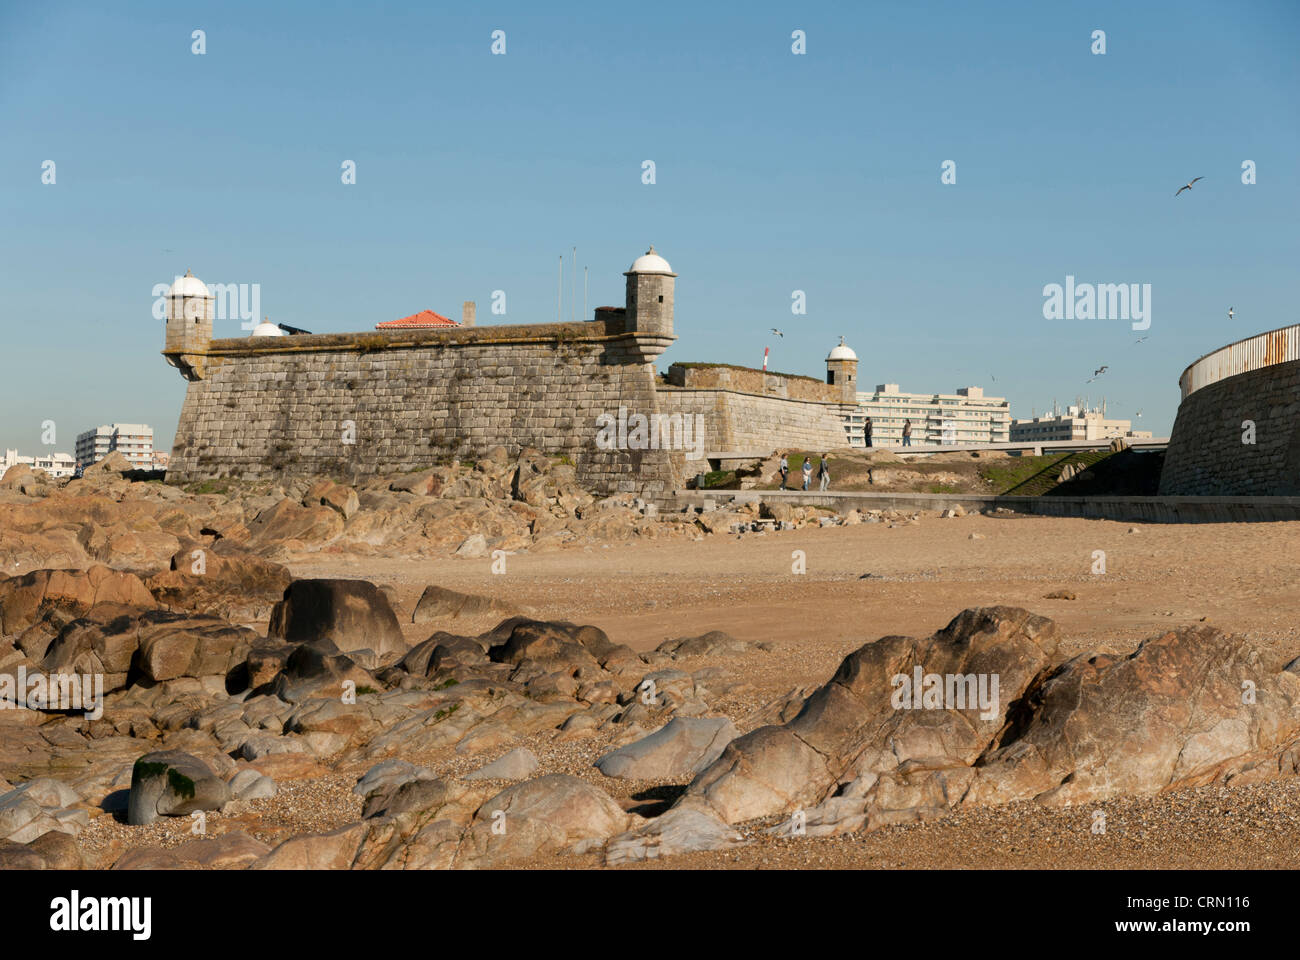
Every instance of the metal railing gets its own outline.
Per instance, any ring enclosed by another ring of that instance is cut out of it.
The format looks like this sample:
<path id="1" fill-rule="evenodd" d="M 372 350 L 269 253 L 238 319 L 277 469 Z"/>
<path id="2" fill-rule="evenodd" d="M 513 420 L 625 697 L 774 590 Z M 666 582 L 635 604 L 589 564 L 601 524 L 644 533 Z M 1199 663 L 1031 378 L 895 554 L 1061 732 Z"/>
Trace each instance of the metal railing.
<path id="1" fill-rule="evenodd" d="M 1300 360 L 1300 323 L 1264 333 L 1232 343 L 1202 357 L 1187 367 L 1179 379 L 1182 400 L 1197 390 L 1232 376 L 1290 361 Z"/>

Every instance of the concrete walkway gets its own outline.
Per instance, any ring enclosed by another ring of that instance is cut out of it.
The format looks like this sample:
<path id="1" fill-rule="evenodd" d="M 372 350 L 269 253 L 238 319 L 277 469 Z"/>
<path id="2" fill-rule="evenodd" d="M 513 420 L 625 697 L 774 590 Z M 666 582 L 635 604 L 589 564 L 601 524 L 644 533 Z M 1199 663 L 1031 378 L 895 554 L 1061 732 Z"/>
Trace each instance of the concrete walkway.
<path id="1" fill-rule="evenodd" d="M 678 490 L 665 508 L 672 509 L 709 504 L 714 508 L 764 501 L 831 508 L 842 515 L 850 510 L 923 510 L 940 511 L 959 505 L 968 512 L 1002 508 L 1025 514 L 1071 517 L 1087 517 L 1125 521 L 1181 523 L 1300 521 L 1300 497 L 1205 497 L 1183 496 L 1152 497 L 1004 496 L 956 494 L 900 494 L 851 491 L 731 490 L 708 491 Z"/>

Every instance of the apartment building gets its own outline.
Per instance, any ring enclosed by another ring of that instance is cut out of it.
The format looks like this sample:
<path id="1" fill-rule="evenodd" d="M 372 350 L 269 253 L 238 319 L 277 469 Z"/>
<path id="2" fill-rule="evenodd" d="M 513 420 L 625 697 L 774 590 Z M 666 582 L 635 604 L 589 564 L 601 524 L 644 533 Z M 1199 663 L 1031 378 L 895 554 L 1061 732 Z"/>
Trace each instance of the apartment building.
<path id="1" fill-rule="evenodd" d="M 103 459 L 111 452 L 120 452 L 137 469 L 147 470 L 153 467 L 153 432 L 150 426 L 142 424 L 118 424 L 114 423 L 83 432 L 76 439 L 76 458 L 84 468 Z"/>
<path id="2" fill-rule="evenodd" d="M 857 392 L 857 410 L 848 417 L 845 425 L 850 446 L 865 446 L 864 430 L 867 417 L 872 418 L 873 446 L 902 446 L 904 421 L 911 420 L 911 445 L 916 446 L 944 446 L 1006 442 L 1010 440 L 1010 418 L 1009 403 L 1005 398 L 984 396 L 982 388 L 971 386 L 957 389 L 953 394 L 903 393 L 897 384 L 880 384 L 871 392 Z"/>
<path id="3" fill-rule="evenodd" d="M 1140 439 L 1153 437 L 1152 431 L 1134 431 L 1130 419 L 1107 419 L 1104 404 L 1101 408 L 1067 407 L 1065 413 L 1013 421 L 1011 425 L 1011 441 L 1016 442 L 1030 442 L 1109 439 L 1120 437 Z"/>
<path id="4" fill-rule="evenodd" d="M 75 469 L 75 458 L 69 454 L 56 452 L 32 456 L 20 455 L 16 449 L 6 449 L 3 458 L 0 462 L 0 477 L 9 467 L 22 463 L 34 469 L 44 470 L 49 476 L 56 478 L 73 476 Z"/>

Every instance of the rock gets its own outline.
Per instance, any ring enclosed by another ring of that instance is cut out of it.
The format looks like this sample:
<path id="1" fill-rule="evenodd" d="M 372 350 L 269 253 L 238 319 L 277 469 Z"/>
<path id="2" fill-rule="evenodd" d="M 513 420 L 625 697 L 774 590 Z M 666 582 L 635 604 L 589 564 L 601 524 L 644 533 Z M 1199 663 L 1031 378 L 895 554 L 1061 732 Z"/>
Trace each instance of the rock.
<path id="1" fill-rule="evenodd" d="M 17 791 L 11 791 L 0 798 L 0 840 L 12 840 L 24 843 L 33 838 L 25 837 L 22 832 L 43 815 L 44 811 L 39 803 Z"/>
<path id="2" fill-rule="evenodd" d="M 516 748 L 483 767 L 466 775 L 463 779 L 468 780 L 523 780 L 535 773 L 539 766 L 536 756 L 527 748 Z"/>
<path id="3" fill-rule="evenodd" d="M 37 852 L 31 849 L 29 845 L 6 840 L 0 838 L 0 870 L 7 871 L 18 871 L 43 870 L 48 868 L 44 858 Z"/>
<path id="4" fill-rule="evenodd" d="M 257 634 L 250 629 L 232 626 L 219 617 L 151 611 L 138 618 L 139 647 L 136 662 L 144 675 L 156 682 L 185 677 L 225 676 L 237 665 L 245 661 Z"/>
<path id="5" fill-rule="evenodd" d="M 303 507 L 325 506 L 336 511 L 346 520 L 350 520 L 360 508 L 358 496 L 354 489 L 326 480 L 321 480 L 311 486 L 301 500 Z"/>
<path id="6" fill-rule="evenodd" d="M 85 865 L 76 840 L 69 832 L 54 830 L 44 834 L 27 844 L 27 850 L 41 857 L 44 863 L 44 869 L 59 870 L 82 870 Z"/>
<path id="7" fill-rule="evenodd" d="M 374 691 L 381 686 L 372 675 L 360 667 L 348 656 L 337 651 L 333 644 L 325 641 L 318 643 L 302 643 L 293 648 L 284 661 L 284 666 L 267 687 L 265 691 L 288 703 L 296 704 L 313 697 L 340 699 L 348 689 L 359 695 Z"/>
<path id="8" fill-rule="evenodd" d="M 285 592 L 284 599 L 273 609 L 267 638 L 284 640 L 292 643 L 329 640 L 343 653 L 367 648 L 380 656 L 404 653 L 407 647 L 395 615 L 385 596 L 374 584 L 363 580 L 306 579 L 293 581 Z"/>
<path id="9" fill-rule="evenodd" d="M 607 777 L 627 779 L 683 779 L 693 777 L 719 757 L 727 745 L 738 736 L 738 730 L 728 718 L 696 719 L 675 716 L 667 725 L 649 736 L 608 753 L 596 761 L 595 766 Z"/>
<path id="10" fill-rule="evenodd" d="M 136 870 L 156 871 L 161 870 L 181 870 L 192 869 L 191 865 L 184 862 L 171 850 L 155 846 L 146 846 L 129 849 L 113 863 L 111 869 L 115 871 Z"/>
<path id="11" fill-rule="evenodd" d="M 249 800 L 269 798 L 274 797 L 278 791 L 272 779 L 250 768 L 245 768 L 236 774 L 229 782 L 229 786 L 234 799 Z"/>
<path id="12" fill-rule="evenodd" d="M 249 526 L 251 542 L 261 548 L 287 541 L 299 541 L 311 543 L 328 542 L 340 536 L 344 529 L 344 519 L 336 510 L 324 506 L 304 507 L 290 499 L 284 499 L 267 509 L 261 511 Z"/>
<path id="13" fill-rule="evenodd" d="M 595 653 L 608 655 L 614 646 L 603 631 L 591 626 L 579 626 L 565 622 L 521 620 L 514 623 L 505 642 L 492 646 L 488 654 L 492 662 L 531 667 L 536 675 L 558 670 L 575 671 L 584 668 L 597 672 L 600 665 Z"/>
<path id="14" fill-rule="evenodd" d="M 853 779 L 859 772 L 888 772 L 914 761 L 970 766 L 1002 728 L 1005 706 L 1021 697 L 1035 677 L 1048 666 L 1057 644 L 1055 624 L 1016 608 L 995 607 L 965 611 L 929 640 L 888 636 L 850 653 L 830 681 L 810 695 L 799 714 L 786 725 L 761 727 L 731 742 L 718 760 L 700 773 L 688 788 L 686 797 L 702 799 L 730 823 L 814 806 L 832 794 L 838 783 Z M 900 677 L 911 682 L 917 668 L 925 675 L 986 677 L 986 690 L 992 692 L 992 675 L 998 676 L 997 705 L 963 704 L 963 709 L 903 709 L 894 705 L 903 687 L 894 680 Z"/>
<path id="15" fill-rule="evenodd" d="M 671 656 L 674 660 L 689 657 L 724 655 L 742 653 L 752 649 L 754 645 L 748 642 L 739 640 L 722 631 L 715 630 L 695 637 L 685 637 L 664 641 L 655 649 L 659 652 Z"/>
<path id="16" fill-rule="evenodd" d="M 18 635 L 38 620 L 43 612 L 51 608 L 66 610 L 74 616 L 81 616 L 98 603 L 147 608 L 155 606 L 154 599 L 137 576 L 97 565 L 85 570 L 36 570 L 21 576 L 0 579 L 0 632 L 8 636 Z"/>
<path id="17" fill-rule="evenodd" d="M 490 868 L 548 853 L 584 853 L 600 847 L 606 839 L 640 825 L 641 818 L 626 812 L 608 795 L 580 778 L 562 774 L 552 774 L 509 787 L 480 806 L 462 847 L 463 865 Z"/>
<path id="18" fill-rule="evenodd" d="M 1083 654 L 1068 661 L 1029 693 L 1015 728 L 999 747 L 983 757 L 964 803 L 1002 803 L 1029 797 L 1053 805 L 1094 802 L 1118 795 L 1146 795 L 1243 777 L 1247 780 L 1294 776 L 1300 761 L 1300 678 L 1289 672 L 1269 673 L 1258 650 L 1209 626 L 1187 627 L 1145 640 L 1131 655 Z M 1247 688 L 1254 694 L 1251 703 L 1242 702 Z"/>
<path id="19" fill-rule="evenodd" d="M 412 616 L 412 623 L 425 623 L 433 620 L 480 616 L 493 614 L 506 617 L 518 615 L 521 611 L 513 605 L 496 599 L 472 594 L 462 593 L 434 585 L 425 587 Z"/>
<path id="20" fill-rule="evenodd" d="M 77 792 L 61 782 L 49 777 L 41 777 L 24 783 L 13 789 L 10 793 L 0 797 L 0 803 L 13 794 L 25 795 L 44 808 L 60 809 L 79 803 L 82 799 Z"/>
<path id="21" fill-rule="evenodd" d="M 213 614 L 229 620 L 260 621 L 267 619 L 273 606 L 281 599 L 292 578 L 287 567 L 220 541 L 208 548 L 192 541 L 186 544 L 172 557 L 170 569 L 150 576 L 144 583 L 159 605 L 171 610 Z"/>
<path id="22" fill-rule="evenodd" d="M 379 763 L 370 768 L 353 788 L 352 792 L 366 799 L 376 794 L 391 793 L 408 782 L 419 780 L 432 780 L 436 777 L 429 768 L 415 765 L 401 759 L 391 759 Z"/>
<path id="23" fill-rule="evenodd" d="M 462 542 L 455 551 L 455 555 L 470 558 L 485 557 L 488 553 L 488 545 L 486 537 L 481 534 L 473 534 Z"/>
<path id="24" fill-rule="evenodd" d="M 169 852 L 183 863 L 190 863 L 205 869 L 242 869 L 270 853 L 271 848 L 243 831 L 235 831 L 214 836 L 208 839 L 195 840 L 177 847 Z"/>
<path id="25" fill-rule="evenodd" d="M 685 806 L 672 809 L 635 830 L 612 837 L 605 848 L 604 861 L 606 865 L 649 860 L 684 853 L 730 849 L 747 843 L 741 834 L 721 820 L 713 811 L 695 806 Z"/>
<path id="26" fill-rule="evenodd" d="M 368 830 L 363 823 L 357 822 L 324 833 L 308 834 L 286 840 L 267 854 L 252 862 L 247 869 L 262 870 L 336 870 L 349 868 Z"/>
<path id="27" fill-rule="evenodd" d="M 119 477 L 136 469 L 126 457 L 118 451 L 112 451 L 101 460 L 83 469 L 83 476 L 88 479 L 92 479 L 100 477 L 115 476 Z"/>
<path id="28" fill-rule="evenodd" d="M 174 749 L 145 754 L 136 761 L 133 770 L 128 809 L 128 823 L 132 825 L 148 825 L 161 816 L 184 816 L 198 810 L 218 810 L 231 799 L 230 788 L 212 772 L 208 766 L 192 755 Z"/>

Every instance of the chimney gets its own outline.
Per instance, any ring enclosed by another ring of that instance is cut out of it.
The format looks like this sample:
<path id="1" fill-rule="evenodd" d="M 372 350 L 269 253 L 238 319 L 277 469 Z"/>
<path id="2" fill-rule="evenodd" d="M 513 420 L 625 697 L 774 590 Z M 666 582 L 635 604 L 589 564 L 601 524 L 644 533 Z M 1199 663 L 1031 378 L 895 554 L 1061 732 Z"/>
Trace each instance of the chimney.
<path id="1" fill-rule="evenodd" d="M 462 311 L 462 326 L 467 327 L 471 327 L 475 326 L 476 309 L 476 303 L 473 301 L 464 301 Z"/>

